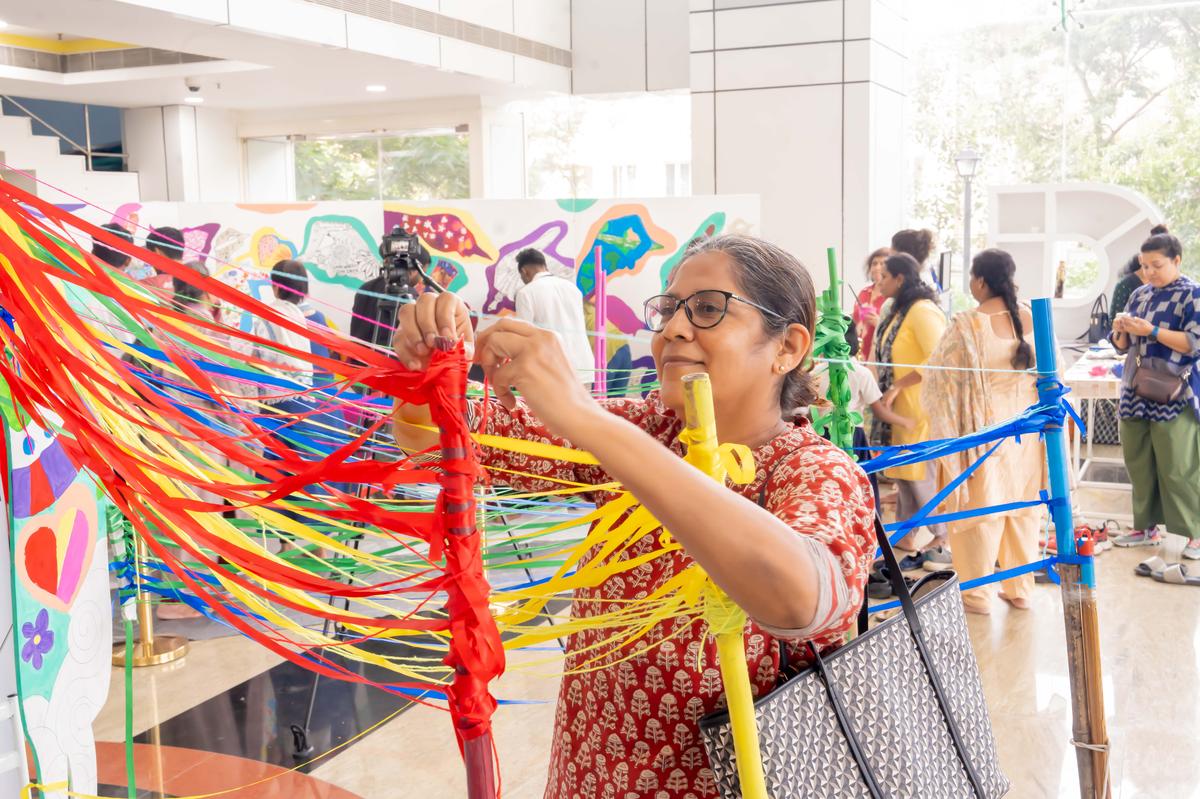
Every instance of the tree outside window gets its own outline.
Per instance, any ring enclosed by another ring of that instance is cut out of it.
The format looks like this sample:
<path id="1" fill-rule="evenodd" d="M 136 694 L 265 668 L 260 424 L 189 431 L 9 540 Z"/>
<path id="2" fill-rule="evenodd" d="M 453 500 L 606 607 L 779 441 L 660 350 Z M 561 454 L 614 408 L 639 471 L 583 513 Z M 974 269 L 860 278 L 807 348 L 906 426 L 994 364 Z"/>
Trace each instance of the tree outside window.
<path id="1" fill-rule="evenodd" d="M 303 201 L 360 200 L 407 200 L 462 199 L 470 196 L 469 167 L 469 141 L 466 133 L 448 132 L 421 133 L 406 135 L 338 137 L 294 142 L 294 153 L 297 199 Z"/>

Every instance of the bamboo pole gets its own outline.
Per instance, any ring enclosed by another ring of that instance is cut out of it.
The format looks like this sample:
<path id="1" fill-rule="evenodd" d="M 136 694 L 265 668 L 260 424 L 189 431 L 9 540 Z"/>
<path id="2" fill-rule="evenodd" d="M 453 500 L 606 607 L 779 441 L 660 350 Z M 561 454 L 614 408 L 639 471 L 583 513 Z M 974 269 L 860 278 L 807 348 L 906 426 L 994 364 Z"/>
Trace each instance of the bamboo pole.
<path id="1" fill-rule="evenodd" d="M 1108 775 L 1108 739 L 1105 716 L 1095 579 L 1090 541 L 1079 551 L 1076 546 L 1070 501 L 1070 482 L 1067 457 L 1067 442 L 1063 427 L 1056 424 L 1045 429 L 1052 515 L 1055 526 L 1058 555 L 1072 701 L 1072 743 L 1076 748 L 1081 799 L 1109 799 L 1111 792 Z M 1051 382 L 1058 379 L 1057 354 L 1049 299 L 1034 299 L 1032 305 L 1040 400 L 1049 401 L 1054 392 Z"/>

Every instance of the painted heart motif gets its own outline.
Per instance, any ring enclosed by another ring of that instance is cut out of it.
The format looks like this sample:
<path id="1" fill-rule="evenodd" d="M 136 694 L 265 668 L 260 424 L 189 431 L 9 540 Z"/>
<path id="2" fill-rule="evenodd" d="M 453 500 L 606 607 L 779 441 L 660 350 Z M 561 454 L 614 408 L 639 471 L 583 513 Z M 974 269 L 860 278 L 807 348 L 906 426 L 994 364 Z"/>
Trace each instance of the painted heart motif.
<path id="1" fill-rule="evenodd" d="M 25 520 L 17 520 L 16 569 L 19 579 L 33 597 L 47 606 L 66 612 L 74 603 L 91 563 L 97 538 L 98 512 L 95 496 L 85 481 L 76 481 L 48 511 Z"/>

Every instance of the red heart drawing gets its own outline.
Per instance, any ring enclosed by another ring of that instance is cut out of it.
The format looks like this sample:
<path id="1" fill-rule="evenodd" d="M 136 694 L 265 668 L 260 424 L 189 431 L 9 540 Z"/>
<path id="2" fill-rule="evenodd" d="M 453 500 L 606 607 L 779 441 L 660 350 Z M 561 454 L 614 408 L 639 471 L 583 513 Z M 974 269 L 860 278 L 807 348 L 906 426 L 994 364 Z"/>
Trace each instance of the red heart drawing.
<path id="1" fill-rule="evenodd" d="M 50 528 L 43 526 L 36 529 L 27 539 L 24 550 L 25 569 L 31 581 L 37 586 L 50 594 L 57 594 L 58 582 L 57 544 L 55 534 Z"/>
<path id="2" fill-rule="evenodd" d="M 94 489 L 85 480 L 77 480 L 68 487 L 51 508 L 26 520 L 17 520 L 15 570 L 19 581 L 35 599 L 48 607 L 68 613 L 82 587 L 97 549 L 104 553 L 102 545 L 97 545 L 99 530 L 99 508 Z"/>

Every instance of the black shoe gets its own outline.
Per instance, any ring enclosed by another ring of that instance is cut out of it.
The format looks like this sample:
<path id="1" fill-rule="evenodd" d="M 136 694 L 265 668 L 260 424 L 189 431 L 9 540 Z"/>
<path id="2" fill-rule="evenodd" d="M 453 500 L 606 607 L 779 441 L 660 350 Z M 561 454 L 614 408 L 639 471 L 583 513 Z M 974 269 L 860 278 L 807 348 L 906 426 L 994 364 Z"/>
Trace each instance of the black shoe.
<path id="1" fill-rule="evenodd" d="M 908 571 L 921 570 L 928 557 L 926 551 L 912 555 L 906 556 L 899 561 L 900 571 Z"/>

